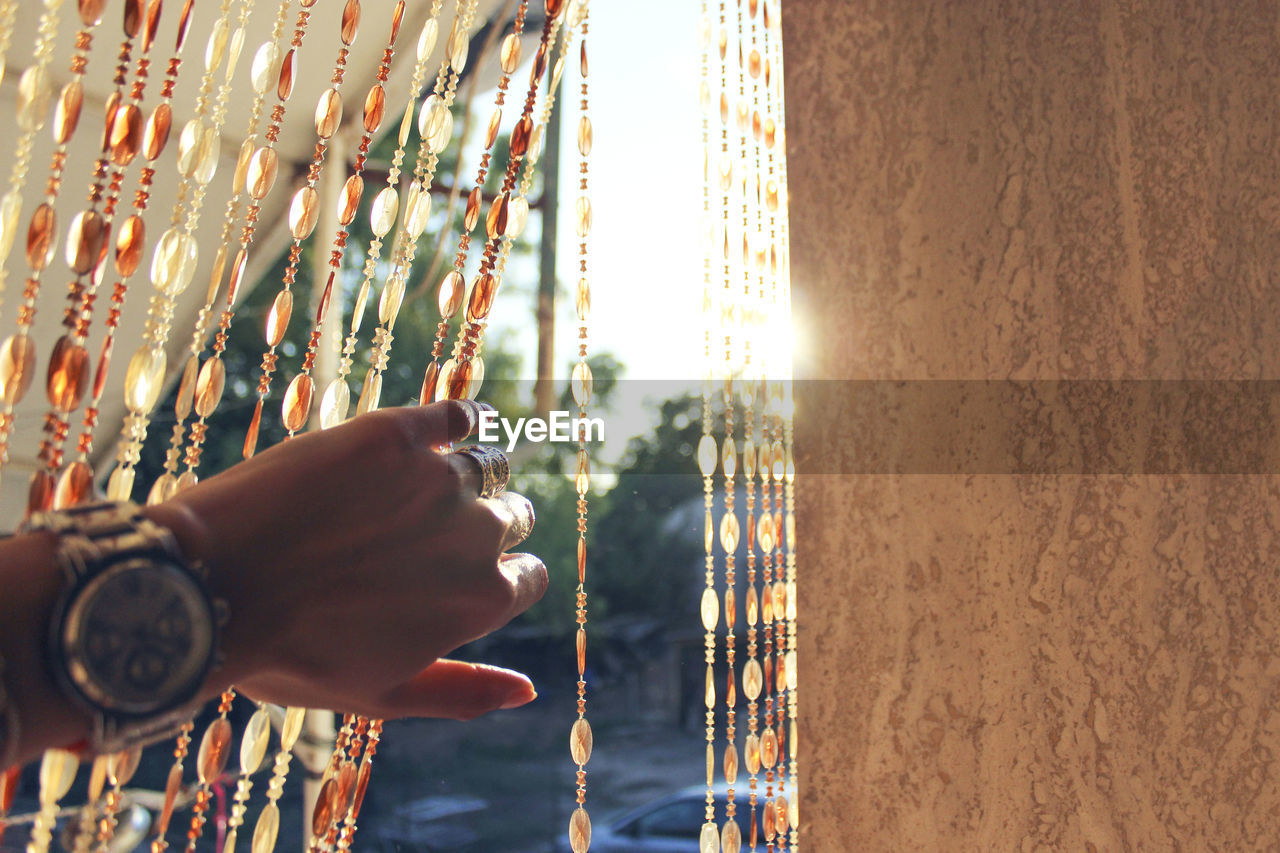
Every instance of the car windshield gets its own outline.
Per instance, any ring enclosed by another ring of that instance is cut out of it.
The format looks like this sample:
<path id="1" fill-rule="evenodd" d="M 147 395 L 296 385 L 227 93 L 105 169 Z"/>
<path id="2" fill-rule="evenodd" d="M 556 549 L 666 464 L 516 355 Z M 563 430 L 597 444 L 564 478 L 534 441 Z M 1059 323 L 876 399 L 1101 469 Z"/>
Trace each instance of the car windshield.
<path id="1" fill-rule="evenodd" d="M 658 836 L 680 838 L 697 839 L 705 819 L 705 805 L 702 801 L 694 799 L 682 799 L 657 808 L 637 819 L 634 826 L 637 834 L 643 836 Z"/>

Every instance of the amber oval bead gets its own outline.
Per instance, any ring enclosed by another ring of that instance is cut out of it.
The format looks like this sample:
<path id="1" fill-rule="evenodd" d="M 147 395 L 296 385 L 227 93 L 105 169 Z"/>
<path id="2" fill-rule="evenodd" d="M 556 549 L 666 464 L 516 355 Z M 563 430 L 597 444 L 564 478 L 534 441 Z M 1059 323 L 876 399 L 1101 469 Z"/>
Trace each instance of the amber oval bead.
<path id="1" fill-rule="evenodd" d="M 294 300 L 291 290 L 280 290 L 267 314 L 265 332 L 265 336 L 268 346 L 275 347 L 283 340 L 291 316 Z"/>
<path id="2" fill-rule="evenodd" d="M 36 346 L 28 335 L 11 335 L 0 346 L 0 401 L 7 406 L 13 406 L 23 398 L 31 386 L 35 374 Z"/>
<path id="3" fill-rule="evenodd" d="M 464 214 L 464 225 L 465 231 L 469 232 L 473 230 L 478 221 L 482 196 L 482 192 L 480 187 L 475 187 L 469 194 Z"/>
<path id="4" fill-rule="evenodd" d="M 574 722 L 571 730 L 570 741 L 570 750 L 573 761 L 579 765 L 585 765 L 591 757 L 593 746 L 593 736 L 591 726 L 585 718 L 580 718 Z"/>
<path id="5" fill-rule="evenodd" d="M 106 222 L 100 214 L 92 210 L 85 210 L 76 214 L 69 227 L 66 242 L 66 263 L 78 275 L 83 275 L 91 271 L 102 258 L 105 250 L 108 233 Z"/>
<path id="6" fill-rule="evenodd" d="M 479 276 L 475 281 L 467 308 L 467 319 L 473 322 L 485 319 L 491 310 L 498 284 L 498 279 L 492 274 L 486 273 Z"/>
<path id="7" fill-rule="evenodd" d="M 306 239 L 312 232 L 317 224 L 319 211 L 319 199 L 317 191 L 312 187 L 304 186 L 296 192 L 291 203 L 289 214 L 289 224 L 293 238 L 298 241 Z"/>
<path id="8" fill-rule="evenodd" d="M 456 270 L 451 270 L 444 276 L 439 287 L 438 298 L 438 305 L 440 313 L 443 319 L 450 319 L 455 315 L 461 306 L 465 293 L 465 281 L 461 273 Z"/>
<path id="9" fill-rule="evenodd" d="M 177 421 L 184 421 L 190 414 L 194 403 L 195 389 L 200 367 L 198 355 L 190 355 L 184 365 L 174 405 L 174 410 Z"/>
<path id="10" fill-rule="evenodd" d="M 486 220 L 486 232 L 489 239 L 493 240 L 502 237 L 506 232 L 508 221 L 508 195 L 504 193 L 494 200 Z"/>
<path id="11" fill-rule="evenodd" d="M 495 143 L 499 133 L 502 114 L 502 109 L 496 106 L 491 115 L 486 131 L 484 144 L 486 149 L 492 148 Z"/>
<path id="12" fill-rule="evenodd" d="M 354 219 L 358 211 L 364 188 L 364 181 L 360 175 L 351 175 L 344 184 L 338 203 L 337 212 L 337 218 L 340 224 L 344 226 L 350 224 Z"/>
<path id="13" fill-rule="evenodd" d="M 26 244 L 26 258 L 31 270 L 38 271 L 44 269 L 52 257 L 56 241 L 57 218 L 53 206 L 46 202 L 36 208 L 31 217 Z"/>
<path id="14" fill-rule="evenodd" d="M 580 196 L 576 202 L 576 232 L 579 237 L 586 237 L 590 232 L 593 220 L 591 203 L 589 198 L 585 196 Z"/>
<path id="15" fill-rule="evenodd" d="M 278 155 L 273 147 L 262 146 L 256 151 L 250 160 L 247 170 L 245 188 L 250 197 L 256 200 L 260 200 L 266 196 L 273 187 L 278 175 Z"/>
<path id="16" fill-rule="evenodd" d="M 78 505 L 91 495 L 93 482 L 93 471 L 87 463 L 77 460 L 65 469 L 59 477 L 53 494 L 52 505 L 54 509 L 63 509 Z"/>
<path id="17" fill-rule="evenodd" d="M 141 148 L 143 129 L 143 119 L 140 108 L 133 104 L 123 104 L 117 108 L 110 121 L 110 129 L 108 144 L 111 161 L 117 165 L 124 166 L 130 164 Z"/>
<path id="18" fill-rule="evenodd" d="M 585 323 L 589 321 L 590 317 L 591 303 L 591 292 L 589 280 L 585 277 L 581 277 L 576 290 L 576 313 L 578 318 L 581 323 Z"/>
<path id="19" fill-rule="evenodd" d="M 502 44 L 500 52 L 500 62 L 502 70 L 507 74 L 513 73 L 518 66 L 521 56 L 521 43 L 520 38 L 515 32 L 506 36 Z"/>
<path id="20" fill-rule="evenodd" d="M 573 853 L 587 853 L 590 847 L 592 835 L 592 830 L 589 816 L 585 809 L 580 806 L 573 811 L 570 821 L 569 830 L 569 842 Z"/>
<path id="21" fill-rule="evenodd" d="M 336 777 L 331 776 L 322 785 L 317 795 L 312 817 L 312 832 L 314 836 L 321 838 L 325 836 L 335 816 L 338 783 Z"/>
<path id="22" fill-rule="evenodd" d="M 472 361 L 464 361 L 460 363 L 455 363 L 452 370 L 448 372 L 448 380 L 444 384 L 445 393 L 448 399 L 463 399 L 470 396 L 474 368 Z"/>
<path id="23" fill-rule="evenodd" d="M 78 124 L 83 104 L 84 97 L 83 86 L 77 78 L 68 83 L 63 87 L 54 110 L 53 131 L 54 140 L 58 144 L 65 144 L 73 135 Z"/>
<path id="24" fill-rule="evenodd" d="M 277 81 L 277 96 L 280 101 L 287 101 L 293 92 L 296 63 L 296 49 L 291 49 L 286 53 L 282 62 Z"/>
<path id="25" fill-rule="evenodd" d="M 314 119 L 316 134 L 323 139 L 328 139 L 336 132 L 341 123 L 343 112 L 343 103 L 341 95 L 337 89 L 329 88 L 322 93 L 317 103 Z"/>
<path id="26" fill-rule="evenodd" d="M 69 335 L 62 335 L 55 344 L 50 359 L 47 371 L 46 391 L 48 400 L 53 408 L 63 412 L 74 410 L 79 404 L 88 385 L 89 373 L 89 355 L 85 347 L 79 344 Z"/>
<path id="27" fill-rule="evenodd" d="M 195 410 L 198 416 L 206 418 L 212 415 L 221 399 L 225 387 L 226 373 L 225 362 L 220 358 L 214 357 L 207 360 L 201 369 L 196 383 L 195 396 Z"/>
<path id="28" fill-rule="evenodd" d="M 361 6 L 359 0 L 347 0 L 342 14 L 340 35 L 343 43 L 349 47 L 353 44 L 356 39 L 361 16 Z"/>
<path id="29" fill-rule="evenodd" d="M 530 138 L 533 131 L 533 122 L 531 116 L 522 116 L 513 129 L 510 136 L 509 149 L 512 157 L 523 157 L 529 149 Z"/>
<path id="30" fill-rule="evenodd" d="M 172 109 L 168 103 L 162 103 L 157 105 L 150 115 L 143 130 L 142 151 L 145 158 L 149 161 L 155 161 L 163 151 L 170 137 L 172 125 Z"/>
<path id="31" fill-rule="evenodd" d="M 287 388 L 282 405 L 282 414 L 285 427 L 291 432 L 296 432 L 305 426 L 311 409 L 314 386 L 311 376 L 307 374 L 298 374 Z"/>
<path id="32" fill-rule="evenodd" d="M 583 116 L 579 120 L 578 137 L 578 146 L 581 155 L 586 156 L 590 154 L 593 146 L 593 128 L 589 117 Z"/>
<path id="33" fill-rule="evenodd" d="M 572 395 L 579 406 L 585 406 L 590 400 L 593 388 L 593 375 L 588 362 L 581 361 L 574 366 L 571 381 Z"/>
<path id="34" fill-rule="evenodd" d="M 386 93 L 384 87 L 378 83 L 370 88 L 365 100 L 363 116 L 363 125 L 365 130 L 370 133 L 376 133 L 382 123 L 385 114 L 386 100 Z"/>
<path id="35" fill-rule="evenodd" d="M 202 739 L 197 756 L 197 771 L 200 782 L 206 785 L 211 784 L 220 776 L 226 765 L 230 752 L 232 729 L 228 720 L 222 716 L 212 722 L 206 730 Z"/>

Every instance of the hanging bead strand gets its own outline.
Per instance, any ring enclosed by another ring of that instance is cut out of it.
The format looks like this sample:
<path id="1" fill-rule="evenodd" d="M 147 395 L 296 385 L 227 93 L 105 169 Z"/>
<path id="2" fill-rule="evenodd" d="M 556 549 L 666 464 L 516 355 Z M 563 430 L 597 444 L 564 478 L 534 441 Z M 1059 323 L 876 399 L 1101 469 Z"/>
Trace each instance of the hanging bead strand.
<path id="1" fill-rule="evenodd" d="M 317 103 L 314 121 L 317 138 L 305 185 L 296 192 L 291 203 L 289 222 L 293 239 L 281 288 L 268 312 L 264 338 L 268 348 L 263 355 L 256 391 L 258 398 L 244 442 L 243 455 L 247 460 L 256 453 L 262 411 L 279 358 L 277 350 L 285 335 L 292 313 L 294 298 L 292 290 L 302 256 L 302 243 L 315 230 L 319 212 L 319 195 L 316 188 L 324 166 L 329 140 L 339 129 L 343 112 L 341 89 L 350 52 L 358 34 L 362 10 L 360 0 L 347 0 L 341 16 L 340 37 L 343 45 L 336 56 L 330 87 L 324 90 Z M 257 176 L 262 183 L 274 183 L 278 162 L 274 149 L 259 149 L 265 152 L 263 162 L 250 166 L 251 175 Z M 309 412 L 310 402 L 307 398 L 306 407 Z"/>
<path id="2" fill-rule="evenodd" d="M 222 112 L 215 105 L 215 123 L 205 124 L 218 68 L 206 50 L 206 64 L 195 106 L 195 115 L 184 126 L 179 136 L 178 155 L 179 186 L 168 227 L 154 247 L 149 277 L 155 290 L 149 303 L 143 344 L 133 353 L 126 371 L 124 395 L 126 414 L 115 454 L 119 464 L 108 479 L 107 494 L 113 500 L 127 500 L 132 492 L 138 464 L 153 412 L 163 387 L 168 365 L 166 347 L 171 331 L 177 296 L 185 290 L 194 276 L 197 254 L 196 240 L 191 236 L 198 225 L 198 205 L 189 210 L 188 197 L 200 202 L 217 163 Z M 177 491 L 176 461 L 172 446 L 166 460 L 166 469 L 149 490 L 147 503 L 159 503 Z M 281 67 L 279 89 L 286 97 L 292 86 L 293 69 L 288 61 Z M 300 41 L 310 14 L 305 7 L 299 13 L 295 40 Z M 195 378 L 184 372 L 178 399 L 192 392 Z M 226 20 L 230 13 L 229 4 L 224 0 L 219 20 Z M 222 77 L 224 87 L 230 84 L 230 69 Z"/>
<path id="3" fill-rule="evenodd" d="M 278 802 L 282 794 L 292 757 L 292 750 L 300 734 L 306 709 L 294 707 L 286 710 L 281 730 L 280 747 L 273 760 L 272 776 L 267 784 L 267 802 L 256 822 L 251 844 L 251 853 L 271 853 L 278 837 L 280 822 Z"/>
<path id="4" fill-rule="evenodd" d="M 361 280 L 354 303 L 349 330 L 342 347 L 342 353 L 337 374 L 326 387 L 322 395 L 320 411 L 320 428 L 328 428 L 345 421 L 349 409 L 350 390 L 345 381 L 351 372 L 359 331 L 381 257 L 385 237 L 396 225 L 400 209 L 399 183 L 409 136 L 412 130 L 417 105 L 427 71 L 427 64 L 438 35 L 438 18 L 443 5 L 442 0 L 434 0 L 419 36 L 409 95 L 398 130 L 397 141 L 385 187 L 374 200 L 370 213 L 370 224 L 374 237 L 367 251 Z M 384 292 L 394 288 L 395 272 L 384 283 Z M 371 393 L 372 380 L 367 377 L 362 397 Z M 395 231 L 393 239 L 399 238 L 399 231 Z M 403 282 L 399 296 L 403 299 Z"/>
<path id="5" fill-rule="evenodd" d="M 714 662 L 720 606 L 715 586 L 714 526 L 714 477 L 719 453 L 714 434 L 712 390 L 714 372 L 713 353 L 714 306 L 716 293 L 713 287 L 711 251 L 713 225 L 712 220 L 710 178 L 710 137 L 709 120 L 710 100 L 709 57 L 711 26 L 707 0 L 702 0 L 700 30 L 700 71 L 701 137 L 703 149 L 703 178 L 702 183 L 703 211 L 707 236 L 703 256 L 703 285 L 702 312 L 704 325 L 703 382 L 701 406 L 702 434 L 698 447 L 697 460 L 703 478 L 705 583 L 699 610 L 704 631 L 705 689 L 705 814 L 699 840 L 699 853 L 719 853 L 720 837 L 716 823 L 714 790 L 715 746 L 715 701 Z"/>
<path id="6" fill-rule="evenodd" d="M 447 380 L 442 381 L 442 371 L 452 372 L 452 360 L 443 367 L 440 361 L 450 329 L 450 320 L 461 307 L 466 290 L 463 274 L 471 239 L 470 233 L 478 223 L 483 194 L 483 189 L 493 157 L 493 146 L 511 78 L 504 63 L 495 98 L 495 110 L 485 137 L 485 144 L 473 189 L 469 193 L 464 214 L 464 225 L 452 270 L 446 274 L 439 288 L 442 319 L 437 329 L 429 364 L 425 372 L 419 400 L 423 405 L 442 398 L 441 392 Z M 482 280 L 478 277 L 473 288 L 473 300 L 477 299 L 476 290 L 480 291 L 481 300 L 486 302 L 486 311 L 491 304 L 494 282 L 492 278 Z M 522 35 L 529 0 L 520 0 L 510 33 L 518 39 Z M 426 119 L 428 130 L 441 121 L 432 115 Z M 547 32 L 544 27 L 542 46 L 546 46 Z M 548 16 L 547 28 L 553 24 Z M 433 112 L 438 113 L 440 108 L 434 107 Z"/>
<path id="7" fill-rule="evenodd" d="M 381 127 L 385 114 L 386 96 L 385 89 L 405 8 L 404 0 L 399 0 L 394 8 L 390 31 L 376 75 L 377 79 L 366 95 L 362 117 L 363 131 L 351 173 L 344 184 L 337 213 L 339 228 L 334 237 L 328 263 L 330 268 L 307 345 L 301 369 L 287 387 L 282 404 L 282 417 L 289 439 L 306 426 L 311 412 L 314 395 L 314 380 L 311 375 L 336 280 L 340 272 L 349 234 L 347 229 L 356 216 L 364 191 L 363 175 L 373 137 Z M 389 326 L 393 324 L 403 298 L 403 286 L 397 290 L 385 287 L 379 307 L 379 316 Z"/>
<path id="8" fill-rule="evenodd" d="M 68 144 L 78 125 L 83 103 L 83 78 L 87 70 L 93 34 L 101 19 L 101 4 L 86 0 L 77 3 L 82 27 L 75 36 L 75 51 L 70 64 L 71 79 L 61 90 L 54 111 L 52 127 L 55 149 L 51 157 L 44 201 L 32 212 L 27 230 L 25 255 L 29 273 L 24 284 L 21 303 L 16 320 L 17 330 L 0 345 L 0 454 L 0 471 L 9 460 L 8 447 L 14 424 L 14 407 L 26 394 L 35 379 L 36 346 L 30 335 L 43 275 L 53 257 L 57 241 L 58 224 L 55 208 L 65 170 Z M 22 132 L 15 155 L 23 170 L 12 172 L 10 192 L 1 204 L 0 247 L 5 255 L 13 239 L 21 199 L 20 195 L 36 133 L 44 127 L 52 94 L 49 67 L 57 26 L 56 4 L 46 2 L 46 14 L 42 16 L 34 64 L 24 72 L 18 83 L 16 118 Z M 132 36 L 123 45 L 132 50 Z M 108 121 L 112 103 L 108 101 Z M 126 14 L 126 26 L 131 22 Z"/>
<path id="9" fill-rule="evenodd" d="M 151 853 L 164 853 L 169 847 L 166 836 L 176 806 L 177 796 L 181 792 L 185 759 L 188 754 L 194 724 L 189 722 L 184 725 L 177 738 L 173 752 L 174 760 L 167 777 L 162 807 L 153 825 L 154 838 L 150 847 Z"/>
<path id="10" fill-rule="evenodd" d="M 222 400 L 226 371 L 222 360 L 240 292 L 261 203 L 275 183 L 265 173 L 255 172 L 255 180 L 250 181 L 250 170 L 269 168 L 271 156 L 257 153 L 258 128 L 267 95 L 274 81 L 279 101 L 266 132 L 268 148 L 272 149 L 293 83 L 292 51 L 299 48 L 306 23 L 301 14 L 293 42 L 283 44 L 286 60 L 281 64 L 281 44 L 290 0 L 283 0 L 278 7 L 271 38 L 260 46 L 253 59 L 249 81 L 255 93 L 232 184 L 232 194 L 224 214 L 219 248 L 214 261 L 204 302 L 194 325 L 189 355 L 184 366 L 175 405 L 175 423 L 167 457 L 169 482 L 176 488 L 179 481 L 173 479 L 180 457 L 188 468 L 182 479 L 188 484 L 196 482 L 207 429 L 207 422 Z M 221 289 L 224 276 L 228 278 L 218 329 L 212 340 L 213 356 L 201 367 L 199 359 L 205 348 L 207 324 Z M 251 197 L 239 238 L 239 249 L 228 270 L 233 235 L 243 195 Z M 186 422 L 193 412 L 197 415 L 185 453 L 181 451 Z"/>
<path id="11" fill-rule="evenodd" d="M 50 406 L 44 420 L 38 457 L 44 468 L 31 476 L 27 508 L 28 514 L 48 510 L 59 497 L 54 493 L 57 474 L 63 462 L 63 446 L 70 429 L 69 414 L 80 406 L 90 378 L 89 354 L 85 345 L 98 283 L 126 169 L 132 163 L 141 147 L 142 116 L 138 104 L 142 97 L 150 65 L 148 56 L 158 18 L 159 4 L 154 7 L 155 15 L 147 15 L 146 30 L 136 64 L 134 83 L 127 102 L 124 95 L 131 63 L 132 46 L 142 20 L 141 0 L 133 7 L 125 7 L 125 33 L 114 78 L 115 89 L 108 98 L 102 149 L 94 164 L 87 207 L 72 219 L 66 237 L 66 262 L 74 277 L 68 286 L 62 321 L 64 332 L 53 346 L 45 390 Z M 92 471 L 81 477 L 81 496 L 91 487 Z M 63 494 L 59 509 L 78 501 L 76 494 Z"/>
<path id="12" fill-rule="evenodd" d="M 89 462 L 108 370 L 112 360 L 121 315 L 132 277 L 139 265 L 145 244 L 145 226 L 143 216 L 149 205 L 157 160 L 166 149 L 172 125 L 172 95 L 182 63 L 182 53 L 185 46 L 192 0 L 187 0 L 182 11 L 182 18 L 173 52 L 167 64 L 159 102 L 152 110 L 143 128 L 140 152 L 146 161 L 139 174 L 132 204 L 135 212 L 125 219 L 116 235 L 113 264 L 117 278 L 111 289 L 110 304 L 104 324 L 106 330 L 100 348 L 92 386 L 91 400 L 86 409 L 76 450 L 76 460 L 62 471 L 55 489 L 55 506 L 67 501 L 76 502 L 88 494 L 87 484 L 94 476 Z M 153 11 L 158 14 L 159 2 L 153 4 Z"/>
<path id="13" fill-rule="evenodd" d="M 494 268 L 495 275 L 501 280 L 515 240 L 526 226 L 529 210 L 528 195 L 532 187 L 547 125 L 551 118 L 564 69 L 580 25 L 586 15 L 587 7 L 585 0 L 572 0 L 565 15 L 566 20 L 561 32 L 561 42 L 539 118 L 531 136 L 528 152 L 523 165 L 520 183 L 508 202 L 508 221 Z M 579 142 L 584 131 L 589 135 L 586 142 L 590 143 L 591 126 L 589 122 L 579 126 Z M 477 342 L 476 352 L 478 357 L 483 349 L 483 338 Z"/>
<path id="14" fill-rule="evenodd" d="M 123 787 L 131 780 L 139 765 L 141 757 L 141 747 L 135 747 L 110 756 L 107 765 L 107 780 L 110 786 L 106 794 L 102 814 L 98 820 L 95 853 L 108 853 L 111 840 L 113 839 L 117 825 L 117 815 L 123 803 Z"/>
<path id="15" fill-rule="evenodd" d="M 49 67 L 53 57 L 62 0 L 44 0 L 32 56 L 34 62 L 20 75 L 17 85 L 17 100 L 14 114 L 19 133 L 13 154 L 7 191 L 0 201 L 0 297 L 4 294 L 7 260 L 17 234 L 23 193 L 35 138 L 46 122 L 50 100 L 51 85 L 49 77 Z M 0 395 L 7 405 L 14 377 L 0 375 Z M 83 29 L 77 37 L 77 44 L 84 42 L 86 53 L 91 34 Z M 77 78 L 83 75 L 83 66 L 78 74 L 73 63 L 73 73 Z M 8 0 L 16 12 L 17 0 Z M 5 31 L 11 30 L 11 15 Z"/>
<path id="16" fill-rule="evenodd" d="M 586 572 L 586 546 L 590 465 L 585 434 L 578 436 L 577 469 L 575 483 L 577 494 L 577 552 L 578 582 L 576 590 L 577 716 L 570 733 L 570 755 L 577 768 L 575 797 L 577 805 L 570 819 L 569 834 L 572 853 L 588 853 L 591 841 L 591 822 L 586 806 L 586 766 L 593 751 L 593 732 L 586 715 L 586 690 L 585 664 L 587 611 Z M 572 394 L 578 406 L 579 422 L 584 423 L 592 392 L 591 372 L 587 361 L 591 295 L 587 234 L 582 234 L 579 250 L 579 279 L 577 287 L 576 310 L 579 323 L 579 352 L 571 383 Z M 582 40 L 580 51 L 581 92 L 579 125 L 580 187 L 579 203 L 589 200 L 589 167 L 592 139 L 590 132 L 587 39 L 589 21 L 587 7 L 583 2 L 581 26 Z"/>
<path id="17" fill-rule="evenodd" d="M 232 734 L 228 714 L 233 704 L 235 693 L 229 690 L 221 695 L 218 707 L 218 715 L 205 730 L 198 750 L 196 763 L 198 786 L 186 835 L 187 841 L 186 852 L 193 853 L 202 834 L 212 796 L 212 786 L 221 776 L 229 759 Z"/>
<path id="18" fill-rule="evenodd" d="M 510 135 L 507 165 L 497 197 L 493 200 L 485 222 L 486 241 L 482 250 L 478 271 L 466 309 L 464 322 L 457 336 L 453 367 L 445 366 L 436 393 L 437 399 L 462 399 L 474 394 L 483 378 L 483 362 L 476 354 L 501 280 L 494 272 L 499 246 L 507 230 L 509 219 L 508 205 L 534 129 L 532 114 L 542 80 L 548 66 L 551 48 L 565 5 L 564 0 L 545 0 L 546 16 L 521 114 Z M 458 260 L 465 263 L 469 233 L 479 220 L 483 182 L 481 178 L 468 201 L 464 235 L 459 247 Z"/>
<path id="19" fill-rule="evenodd" d="M 438 164 L 438 157 L 451 139 L 454 123 L 451 111 L 460 75 L 469 57 L 469 42 L 467 38 L 475 14 L 475 4 L 470 2 L 460 8 L 446 46 L 446 59 L 442 65 L 435 89 L 422 105 L 419 115 L 420 144 L 414 179 L 406 195 L 406 207 L 397 239 L 397 247 L 386 288 L 402 300 L 410 269 L 416 256 L 417 242 L 425 228 L 431 208 L 431 191 Z M 379 310 L 379 324 L 374 333 L 369 359 L 370 363 L 357 404 L 357 415 L 379 408 L 383 373 L 388 362 L 393 338 L 390 327 L 382 318 L 384 312 Z M 343 366 L 349 365 L 354 349 L 353 345 L 349 353 L 345 347 Z M 442 298 L 440 311 L 443 316 L 449 305 Z"/>
<path id="20" fill-rule="evenodd" d="M 248 802 L 253 785 L 252 775 L 258 771 L 264 760 L 270 737 L 271 729 L 269 713 L 260 703 L 257 709 L 250 718 L 243 732 L 239 754 L 239 772 L 231 810 L 228 820 L 228 830 L 223 844 L 222 853 L 235 853 L 239 828 L 243 825 Z"/>

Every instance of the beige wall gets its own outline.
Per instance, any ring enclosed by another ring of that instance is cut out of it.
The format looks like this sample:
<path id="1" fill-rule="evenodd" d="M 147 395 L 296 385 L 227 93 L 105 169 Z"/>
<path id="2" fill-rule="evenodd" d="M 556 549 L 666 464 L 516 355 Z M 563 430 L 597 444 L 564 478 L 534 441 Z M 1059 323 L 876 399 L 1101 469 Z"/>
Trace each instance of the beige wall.
<path id="1" fill-rule="evenodd" d="M 1202 475 L 1198 466 L 1106 450 L 1169 414 L 1157 406 L 1115 426 L 1105 398 L 1066 423 L 1039 398 L 1044 379 L 1271 379 L 1280 376 L 1280 8 L 1277 2 L 1172 2 L 792 0 L 784 6 L 794 269 L 797 308 L 811 335 L 804 375 L 829 380 L 802 385 L 797 418 L 799 470 L 840 472 L 802 479 L 800 524 L 805 848 L 811 851 L 1004 850 L 1254 850 L 1280 847 L 1280 657 L 1280 476 Z M 904 449 L 919 435 L 945 447 L 947 426 L 894 402 L 847 418 L 831 403 L 857 395 L 849 379 L 1027 379 L 1019 440 L 1051 446 L 1089 441 L 1090 459 L 1062 455 L 1040 473 L 1016 475 L 1019 448 L 1009 446 L 1008 463 L 968 468 L 964 442 L 901 474 L 868 474 L 858 448 Z M 1273 424 L 1280 407 L 1270 396 L 1257 405 L 1179 412 L 1209 446 L 1224 424 L 1240 436 Z M 1270 463 L 1236 470 L 1280 471 Z"/>

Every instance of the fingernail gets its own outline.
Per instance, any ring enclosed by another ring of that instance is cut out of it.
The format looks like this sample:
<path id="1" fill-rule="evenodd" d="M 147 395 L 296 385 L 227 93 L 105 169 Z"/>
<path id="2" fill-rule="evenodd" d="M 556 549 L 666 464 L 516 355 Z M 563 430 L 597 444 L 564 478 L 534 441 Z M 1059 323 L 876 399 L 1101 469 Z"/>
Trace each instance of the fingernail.
<path id="1" fill-rule="evenodd" d="M 519 687 L 511 693 L 500 707 L 501 710 L 508 710 L 523 706 L 533 701 L 538 695 L 532 684 L 527 684 Z"/>

